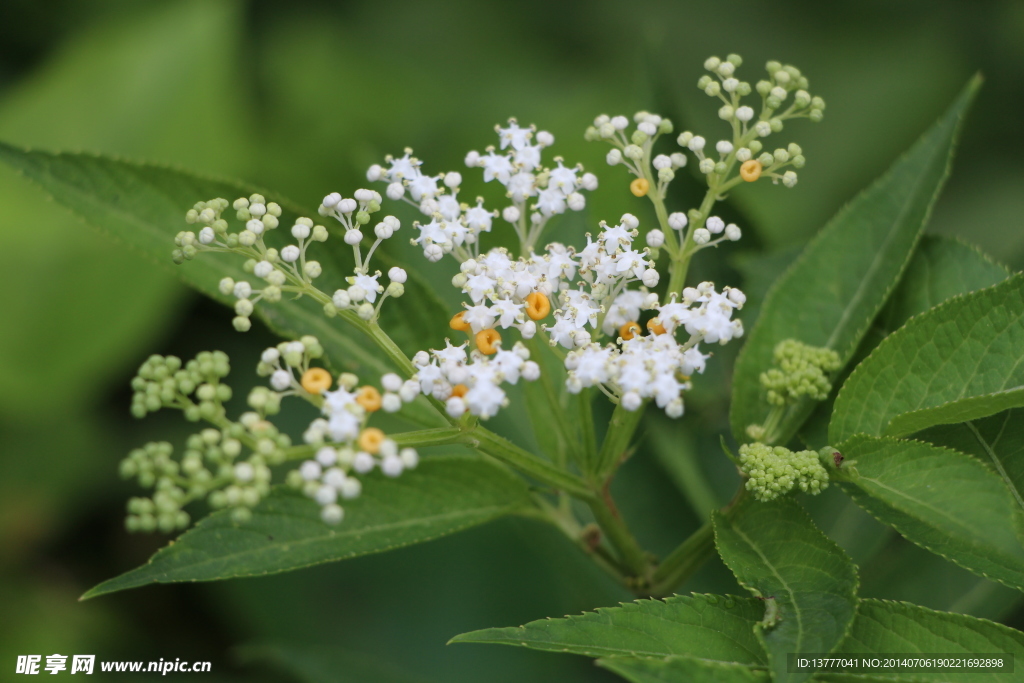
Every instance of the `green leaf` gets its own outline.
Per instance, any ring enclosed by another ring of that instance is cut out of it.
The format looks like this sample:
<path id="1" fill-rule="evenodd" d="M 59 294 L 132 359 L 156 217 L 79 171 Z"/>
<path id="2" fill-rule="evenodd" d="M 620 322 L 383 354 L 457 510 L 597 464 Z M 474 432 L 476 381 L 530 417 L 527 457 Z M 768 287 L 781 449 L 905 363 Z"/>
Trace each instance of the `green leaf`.
<path id="1" fill-rule="evenodd" d="M 392 480 L 376 471 L 365 479 L 361 496 L 345 504 L 345 518 L 337 527 L 324 524 L 319 517 L 319 507 L 312 500 L 279 488 L 255 509 L 251 522 L 241 525 L 233 523 L 228 511 L 210 515 L 170 545 L 157 552 L 147 564 L 100 584 L 84 594 L 83 599 L 149 584 L 188 581 L 205 581 L 276 573 L 387 550 L 430 540 L 527 508 L 532 503 L 524 481 L 488 460 L 463 456 L 436 456 L 425 459 L 417 469 Z"/>
<path id="2" fill-rule="evenodd" d="M 844 637 L 853 618 L 856 604 L 857 577 L 855 567 L 843 551 L 815 527 L 807 513 L 790 497 L 767 503 L 761 503 L 748 499 L 730 516 L 717 512 L 713 516 L 717 548 L 723 560 L 743 586 L 766 602 L 766 621 L 755 626 L 755 632 L 767 651 L 774 680 L 796 682 L 808 679 L 810 673 L 787 673 L 787 652 L 823 653 L 832 651 Z M 772 617 L 773 605 L 777 610 L 777 618 Z"/>
<path id="3" fill-rule="evenodd" d="M 904 275 L 875 324 L 887 334 L 895 331 L 911 318 L 957 296 L 989 287 L 1005 280 L 1011 274 L 1007 268 L 995 262 L 976 247 L 956 239 L 933 235 L 924 235 L 910 262 Z"/>
<path id="4" fill-rule="evenodd" d="M 893 527 L 911 541 L 948 559 L 973 572 L 1024 591 L 1024 550 L 1018 537 L 1022 517 L 1008 489 L 992 471 L 977 460 L 962 453 L 921 442 L 882 437 L 856 436 L 838 447 L 849 462 L 855 461 L 855 471 L 842 485 L 857 503 L 882 522 Z"/>
<path id="5" fill-rule="evenodd" d="M 1018 507 L 1024 510 L 1024 411 L 1016 409 L 981 420 L 954 425 L 944 425 L 920 432 L 918 438 L 940 446 L 944 446 L 973 455 L 995 472 L 1009 489 Z"/>
<path id="6" fill-rule="evenodd" d="M 838 443 L 855 434 L 902 436 L 939 424 L 953 424 L 987 416 L 1024 404 L 1024 275 L 1018 275 L 990 288 L 955 298 L 913 319 L 882 342 L 874 352 L 851 374 L 838 395 L 829 432 L 830 441 Z"/>
<path id="7" fill-rule="evenodd" d="M 846 371 L 835 378 L 835 390 L 829 400 L 821 403 L 801 430 L 801 437 L 815 448 L 823 447 L 829 442 L 828 428 L 835 402 L 835 395 L 853 370 L 853 366 L 859 365 L 884 338 L 899 328 L 912 317 L 958 295 L 980 290 L 1005 280 L 1009 275 L 1007 268 L 995 263 L 976 248 L 957 240 L 938 236 L 924 235 L 901 281 L 869 332 L 862 340 Z"/>
<path id="8" fill-rule="evenodd" d="M 951 107 L 927 133 L 877 181 L 839 212 L 778 280 L 769 293 L 759 317 L 736 362 L 730 420 L 735 438 L 747 442 L 746 426 L 763 423 L 769 410 L 761 395 L 759 375 L 770 366 L 773 349 L 779 341 L 794 338 L 808 344 L 835 349 L 844 363 L 848 362 L 905 269 L 948 172 L 961 121 L 980 84 L 980 78 L 972 79 Z M 789 410 L 781 425 L 782 441 L 788 441 L 814 408 L 813 402 L 806 401 Z"/>
<path id="9" fill-rule="evenodd" d="M 244 280 L 251 277 L 242 270 L 243 259 L 233 254 L 205 254 L 181 266 L 174 266 L 170 259 L 174 235 L 186 226 L 183 213 L 197 201 L 217 197 L 230 198 L 249 194 L 261 190 L 243 184 L 211 178 L 164 166 L 131 162 L 109 157 L 85 154 L 56 154 L 18 149 L 0 141 L 0 159 L 43 188 L 57 201 L 103 232 L 177 274 L 187 283 L 212 298 L 230 305 L 231 299 L 220 293 L 217 286 L 222 277 Z M 328 356 L 339 369 L 363 369 L 380 375 L 394 370 L 373 348 L 367 337 L 358 333 L 343 320 L 325 318 L 321 305 L 307 298 L 270 305 L 257 303 L 256 310 L 275 332 L 289 339 L 311 333 L 319 338 Z M 317 285 L 333 293 L 334 287 L 344 286 L 340 269 L 326 267 Z M 422 424 L 438 424 L 437 420 L 423 402 L 410 404 L 409 416 Z M 303 213 L 283 200 L 282 205 L 292 218 Z"/>
<path id="10" fill-rule="evenodd" d="M 763 612 L 763 605 L 754 599 L 695 594 L 691 596 L 676 596 L 663 600 L 641 600 L 561 619 L 538 620 L 519 627 L 483 629 L 455 636 L 450 642 L 504 644 L 555 652 L 566 652 L 594 657 L 621 656 L 654 657 L 672 655 L 689 655 L 707 660 L 753 664 L 765 664 L 765 656 L 753 632 L 753 627 Z"/>
<path id="11" fill-rule="evenodd" d="M 836 652 L 836 656 L 869 654 L 875 656 L 889 653 L 966 655 L 989 653 L 1008 653 L 1014 656 L 1016 668 L 1024 658 L 1024 633 L 990 621 L 952 613 L 935 611 L 911 604 L 874 600 L 861 600 L 851 632 Z M 890 673 L 876 672 L 869 677 L 874 680 L 911 680 L 924 682 L 973 683 L 1012 683 L 1021 679 L 1019 672 Z M 867 677 L 821 673 L 816 679 L 830 682 L 863 681 Z"/>
<path id="12" fill-rule="evenodd" d="M 110 12 L 98 21 L 79 22 L 57 50 L 48 50 L 46 62 L 5 84 L 0 109 L 0 138 L 24 143 L 104 149 L 227 170 L 246 167 L 248 117 L 244 97 L 226 94 L 236 89 L 235 61 L 243 24 L 240 3 L 192 1 L 169 3 L 137 3 L 123 12 Z M 94 406 L 98 390 L 130 371 L 125 367 L 165 337 L 167 328 L 176 322 L 186 293 L 173 278 L 103 239 L 8 169 L 0 167 L 0 237 L 5 247 L 0 256 L 0 271 L 26 295 L 5 297 L 0 302 L 0 358 L 46 358 L 46 362 L 8 362 L 0 366 L 0 407 L 12 420 Z M 196 101 L 217 102 L 216 106 L 195 107 Z"/>
<path id="13" fill-rule="evenodd" d="M 662 659 L 606 658 L 597 661 L 598 665 L 611 671 L 634 683 L 770 683 L 771 679 L 766 670 L 756 670 L 740 665 L 716 662 L 710 662 L 692 658 L 675 656 Z"/>

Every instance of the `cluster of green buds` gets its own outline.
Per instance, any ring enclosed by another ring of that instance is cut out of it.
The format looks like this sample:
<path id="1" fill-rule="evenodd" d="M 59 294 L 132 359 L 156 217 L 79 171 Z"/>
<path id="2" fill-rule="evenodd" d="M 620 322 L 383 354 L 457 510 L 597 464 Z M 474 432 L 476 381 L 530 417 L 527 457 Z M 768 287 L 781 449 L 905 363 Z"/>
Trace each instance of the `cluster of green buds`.
<path id="1" fill-rule="evenodd" d="M 271 387 L 259 386 L 253 388 L 247 399 L 248 405 L 262 416 L 279 414 L 282 400 L 286 396 L 299 395 L 318 406 L 322 403 L 322 393 L 332 385 L 332 376 L 322 368 L 311 367 L 311 361 L 322 358 L 325 351 L 316 337 L 307 334 L 298 341 L 286 341 L 265 350 L 257 367 L 257 374 L 261 377 L 269 377 Z"/>
<path id="2" fill-rule="evenodd" d="M 143 363 L 131 384 L 133 391 L 131 410 L 133 416 L 140 418 L 166 407 L 181 408 L 189 421 L 214 420 L 224 414 L 223 403 L 231 399 L 232 393 L 230 387 L 220 382 L 229 374 L 230 368 L 227 355 L 219 352 L 201 352 L 195 359 L 183 364 L 181 359 L 174 356 L 153 355 Z"/>
<path id="3" fill-rule="evenodd" d="M 172 446 L 167 442 L 152 443 L 132 451 L 121 463 L 120 471 L 123 478 L 136 478 L 141 487 L 156 489 L 151 498 L 137 497 L 129 500 L 126 526 L 129 531 L 161 531 L 165 533 L 188 526 L 191 517 L 182 508 L 192 501 L 205 499 L 213 509 L 232 508 L 232 520 L 241 523 L 251 518 L 251 509 L 270 491 L 271 467 L 285 461 L 292 440 L 265 419 L 266 410 L 245 412 L 236 423 L 226 419 L 223 403 L 231 398 L 231 388 L 220 382 L 230 371 L 228 356 L 221 352 L 202 352 L 186 363 L 174 356 L 151 356 L 141 367 L 132 384 L 135 394 L 131 410 L 137 418 L 165 407 L 180 408 L 189 421 L 205 420 L 215 425 L 189 437 L 180 459 L 174 459 Z M 315 339 L 310 339 L 309 346 L 315 354 L 319 346 Z M 300 362 L 308 363 L 308 351 L 302 351 Z"/>
<path id="4" fill-rule="evenodd" d="M 756 499 L 763 502 L 772 500 L 788 493 L 797 488 L 805 493 L 818 494 L 829 486 L 828 472 L 822 464 L 817 452 L 807 450 L 795 452 L 780 446 L 771 446 L 761 443 L 743 444 L 739 450 L 740 470 L 747 476 L 746 489 L 752 493 Z M 828 457 L 832 457 L 833 449 L 828 448 Z"/>
<path id="5" fill-rule="evenodd" d="M 833 387 L 827 375 L 841 368 L 840 358 L 835 351 L 827 348 L 810 346 L 793 339 L 787 339 L 777 344 L 773 352 L 773 367 L 760 374 L 760 383 L 765 390 L 768 403 L 773 406 L 784 406 L 795 402 L 804 397 L 817 401 L 825 400 Z"/>

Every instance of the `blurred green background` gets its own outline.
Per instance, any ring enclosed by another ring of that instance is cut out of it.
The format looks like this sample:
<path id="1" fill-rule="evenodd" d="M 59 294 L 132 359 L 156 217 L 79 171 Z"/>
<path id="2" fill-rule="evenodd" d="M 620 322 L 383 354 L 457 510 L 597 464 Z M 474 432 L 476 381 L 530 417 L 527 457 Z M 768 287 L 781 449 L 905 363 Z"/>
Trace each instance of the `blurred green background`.
<path id="1" fill-rule="evenodd" d="M 928 230 L 969 239 L 1017 270 L 1024 266 L 1024 172 L 1020 114 L 1024 100 L 1024 2 L 637 2 L 487 3 L 256 1 L 3 0 L 0 10 L 0 139 L 21 145 L 111 153 L 245 179 L 314 207 L 324 193 L 359 188 L 366 166 L 411 144 L 433 172 L 461 167 L 464 153 L 493 143 L 492 126 L 512 115 L 555 133 L 558 153 L 598 174 L 603 186 L 589 202 L 587 221 L 648 209 L 629 195 L 624 171 L 603 165 L 604 146 L 584 144 L 581 132 L 596 114 L 651 109 L 713 137 L 720 128 L 713 104 L 694 87 L 707 55 L 740 52 L 746 59 L 742 77 L 754 81 L 769 57 L 800 66 L 829 105 L 824 123 L 788 128 L 810 161 L 793 191 L 761 184 L 736 193 L 725 210 L 748 235 L 711 274 L 758 294 L 793 251 L 915 139 L 976 69 L 988 79 L 965 133 L 955 170 Z M 127 382 L 146 355 L 224 348 L 243 378 L 270 337 L 260 329 L 242 336 L 230 330 L 231 312 L 199 299 L 176 283 L 171 267 L 158 269 L 74 219 L 4 167 L 0 169 L 0 268 L 8 289 L 0 305 L 0 670 L 11 672 L 17 654 L 97 654 L 99 658 L 212 660 L 211 680 L 398 681 L 610 681 L 585 659 L 482 646 L 444 646 L 453 634 L 615 604 L 629 598 L 554 534 L 530 522 L 507 520 L 419 547 L 274 577 L 205 585 L 157 586 L 79 604 L 77 597 L 93 584 L 140 564 L 167 539 L 123 533 L 123 502 L 135 489 L 116 478 L 117 463 L 133 445 L 186 434 L 184 424 L 159 416 L 139 422 L 129 419 Z M 721 497 L 735 485 L 715 443 L 726 426 L 728 368 L 735 349 L 718 357 L 687 406 L 701 420 L 648 421 L 644 446 L 615 482 L 625 514 L 649 548 L 664 553 L 699 523 L 674 484 L 694 467 L 711 476 Z M 862 564 L 863 593 L 1024 624 L 1017 596 L 889 535 L 832 491 L 812 504 L 816 520 Z M 709 566 L 683 589 L 740 592 L 721 566 Z M 677 181 L 676 208 L 686 208 L 697 187 L 693 178 Z M 562 227 L 582 233 L 582 220 Z"/>

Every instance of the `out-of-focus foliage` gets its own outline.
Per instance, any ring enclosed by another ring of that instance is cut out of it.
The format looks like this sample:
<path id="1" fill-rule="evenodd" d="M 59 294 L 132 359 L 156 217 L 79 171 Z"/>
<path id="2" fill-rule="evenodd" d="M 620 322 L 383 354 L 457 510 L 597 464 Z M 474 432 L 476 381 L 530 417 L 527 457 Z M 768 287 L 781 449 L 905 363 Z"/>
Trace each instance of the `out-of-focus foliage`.
<path id="1" fill-rule="evenodd" d="M 314 207 L 324 193 L 358 188 L 368 165 L 411 144 L 433 172 L 459 168 L 465 152 L 491 143 L 491 126 L 513 115 L 554 132 L 559 153 L 597 173 L 602 183 L 583 219 L 563 222 L 552 239 L 630 210 L 646 220 L 648 207 L 630 195 L 624 173 L 603 165 L 603 148 L 582 142 L 582 131 L 595 114 L 654 110 L 712 137 L 722 124 L 695 83 L 706 55 L 740 51 L 752 66 L 771 57 L 801 65 L 829 104 L 823 124 L 799 130 L 808 163 L 795 190 L 751 186 L 735 194 L 730 215 L 755 239 L 734 254 L 753 301 L 790 260 L 780 251 L 802 243 L 927 127 L 970 74 L 981 68 L 987 80 L 962 141 L 955 170 L 926 230 L 966 238 L 1016 269 L 1024 266 L 1022 138 L 1017 134 L 1024 81 L 1024 7 L 1018 2 L 809 2 L 704 4 L 659 2 L 519 3 L 380 3 L 75 0 L 7 0 L 0 23 L 0 140 L 53 149 L 83 149 L 180 164 L 197 171 L 242 178 Z M 316 659 L 293 654 L 327 646 L 324 669 L 388 659 L 380 674 L 397 680 L 536 681 L 613 680 L 584 660 L 493 648 L 443 648 L 452 634 L 610 605 L 626 597 L 555 534 L 530 522 L 508 520 L 427 545 L 283 576 L 196 587 L 155 587 L 80 604 L 74 600 L 89 586 L 141 563 L 163 540 L 141 541 L 120 531 L 126 488 L 112 483 L 123 452 L 171 428 L 156 417 L 138 424 L 127 416 L 126 380 L 147 353 L 226 348 L 240 368 L 253 364 L 267 333 L 234 334 L 228 310 L 198 302 L 160 270 L 85 227 L 6 169 L 0 169 L 0 270 L 8 290 L 0 300 L 0 544 L 0 659 L 7 665 L 18 653 L 95 653 L 106 659 L 209 658 L 221 680 L 253 680 L 254 670 L 234 669 L 231 647 L 249 642 L 280 642 L 278 663 L 294 675 L 315 680 Z M 730 466 L 717 449 L 718 434 L 726 432 L 731 351 L 725 351 L 687 407 L 702 419 L 654 425 L 613 486 L 643 544 L 664 553 L 701 523 L 671 482 L 683 476 L 707 476 L 704 500 L 720 500 L 734 488 Z M 912 600 L 934 608 L 1012 620 L 1014 594 L 890 536 L 842 498 L 826 495 L 809 506 L 817 523 L 862 566 L 862 596 Z M 715 562 L 684 587 L 684 591 L 739 592 L 723 566 Z M 697 186 L 679 182 L 675 203 L 688 205 Z M 677 433 L 693 456 L 671 452 Z M 506 429 L 522 419 L 509 410 Z"/>

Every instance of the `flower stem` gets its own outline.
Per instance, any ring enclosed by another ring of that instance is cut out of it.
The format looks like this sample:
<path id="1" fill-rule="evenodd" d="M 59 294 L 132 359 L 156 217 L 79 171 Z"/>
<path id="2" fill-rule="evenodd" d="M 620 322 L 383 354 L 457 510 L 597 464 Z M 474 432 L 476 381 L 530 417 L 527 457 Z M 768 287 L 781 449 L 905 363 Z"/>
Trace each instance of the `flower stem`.
<path id="1" fill-rule="evenodd" d="M 649 579 L 650 559 L 648 555 L 640 546 L 628 528 L 612 502 L 606 488 L 604 495 L 597 495 L 587 501 L 590 508 L 600 528 L 620 557 L 621 562 L 626 569 L 640 581 L 640 585 L 634 586 L 634 589 L 646 584 Z"/>
<path id="2" fill-rule="evenodd" d="M 595 495 L 591 488 L 579 477 L 563 470 L 490 431 L 483 428 L 476 428 L 472 433 L 468 434 L 462 442 L 513 467 L 547 485 L 566 492 L 587 501 L 593 499 Z"/>
<path id="3" fill-rule="evenodd" d="M 672 593 L 675 588 L 687 580 L 715 554 L 713 521 L 709 520 L 686 539 L 661 562 L 652 577 L 651 594 L 655 596 L 664 596 Z M 720 512 L 728 519 L 734 514 L 739 504 L 747 495 L 745 487 L 741 484 L 733 498 Z"/>
<path id="4" fill-rule="evenodd" d="M 643 406 L 633 411 L 625 409 L 620 402 L 616 407 L 610 420 L 608 430 L 602 443 L 601 450 L 593 467 L 592 472 L 602 480 L 607 478 L 618 466 L 638 426 L 643 413 Z"/>

